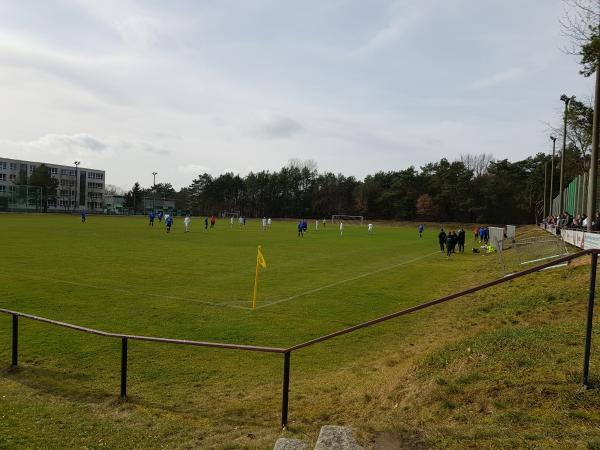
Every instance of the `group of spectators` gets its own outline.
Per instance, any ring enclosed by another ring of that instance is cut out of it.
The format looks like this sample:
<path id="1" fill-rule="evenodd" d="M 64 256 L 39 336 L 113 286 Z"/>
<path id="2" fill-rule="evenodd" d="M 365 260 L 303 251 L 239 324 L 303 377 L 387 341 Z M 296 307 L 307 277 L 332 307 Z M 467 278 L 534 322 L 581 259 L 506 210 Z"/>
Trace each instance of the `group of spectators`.
<path id="1" fill-rule="evenodd" d="M 567 212 L 565 212 L 559 216 L 550 215 L 542 221 L 543 224 L 554 226 L 559 229 L 567 228 L 568 229 L 572 229 L 587 230 L 589 225 L 589 217 L 585 214 L 580 214 L 573 216 Z M 591 226 L 591 231 L 600 231 L 600 212 L 597 213 L 592 221 Z"/>
<path id="2" fill-rule="evenodd" d="M 458 253 L 464 253 L 466 233 L 462 227 L 458 232 L 454 231 L 447 233 L 442 228 L 438 236 L 438 240 L 441 252 L 446 253 L 449 258 L 453 252 L 454 254 L 457 246 L 458 246 Z M 481 248 L 490 253 L 496 250 L 489 244 L 489 228 L 482 226 L 478 226 L 473 229 L 474 237 L 474 242 L 482 244 Z M 479 253 L 479 248 L 475 247 L 473 249 L 473 253 Z"/>
<path id="3" fill-rule="evenodd" d="M 465 239 L 465 232 L 462 227 L 458 232 L 454 231 L 450 231 L 447 235 L 443 228 L 438 235 L 438 239 L 440 247 L 441 252 L 445 252 L 449 258 L 453 252 L 454 254 L 457 244 L 459 253 L 464 253 Z"/>

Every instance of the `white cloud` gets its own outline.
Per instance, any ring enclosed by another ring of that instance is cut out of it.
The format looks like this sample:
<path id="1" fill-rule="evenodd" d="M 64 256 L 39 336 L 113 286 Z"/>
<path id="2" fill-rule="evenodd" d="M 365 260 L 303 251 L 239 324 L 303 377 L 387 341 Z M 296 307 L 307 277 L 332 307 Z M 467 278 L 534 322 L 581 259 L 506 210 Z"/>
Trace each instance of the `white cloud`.
<path id="1" fill-rule="evenodd" d="M 188 165 L 179 166 L 177 170 L 182 173 L 188 175 L 196 175 L 206 173 L 210 173 L 211 169 L 202 165 L 194 164 L 186 164 Z"/>
<path id="2" fill-rule="evenodd" d="M 469 85 L 469 89 L 474 90 L 478 90 L 485 89 L 517 81 L 528 75 L 529 71 L 521 67 L 512 67 L 514 68 L 507 69 L 492 75 L 480 79 L 473 82 Z"/>
<path id="3" fill-rule="evenodd" d="M 131 140 L 121 140 L 116 146 L 126 150 L 132 150 L 138 152 L 149 153 L 159 155 L 168 155 L 172 152 L 165 148 L 143 140 L 137 139 L 133 139 Z"/>
<path id="4" fill-rule="evenodd" d="M 297 121 L 287 116 L 276 114 L 268 114 L 263 117 L 260 124 L 257 129 L 257 134 L 264 137 L 271 139 L 291 138 L 295 135 L 303 131 L 304 127 Z"/>
<path id="5" fill-rule="evenodd" d="M 375 32 L 366 43 L 359 49 L 362 51 L 378 48 L 392 44 L 425 20 L 432 9 L 432 3 L 428 0 L 420 0 L 422 1 L 410 2 L 402 1 L 393 3 L 389 10 L 389 20 L 384 27 Z"/>
<path id="6" fill-rule="evenodd" d="M 108 147 L 107 143 L 100 140 L 89 135 L 80 133 L 73 135 L 49 134 L 30 141 L 10 141 L 6 140 L 0 141 L 0 145 L 7 149 L 10 149 L 13 155 L 23 154 L 23 158 L 32 154 L 57 155 L 68 153 L 80 156 L 88 154 L 106 151 Z"/>

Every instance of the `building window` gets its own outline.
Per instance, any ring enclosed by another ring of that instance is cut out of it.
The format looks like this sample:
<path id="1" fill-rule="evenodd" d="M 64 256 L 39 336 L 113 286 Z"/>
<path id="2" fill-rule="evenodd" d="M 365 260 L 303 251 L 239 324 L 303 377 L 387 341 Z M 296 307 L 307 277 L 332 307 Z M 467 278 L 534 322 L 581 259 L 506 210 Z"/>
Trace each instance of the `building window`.
<path id="1" fill-rule="evenodd" d="M 2 193 L 6 192 L 6 186 L 2 185 L 0 185 L 0 193 Z"/>
<path id="2" fill-rule="evenodd" d="M 1 162 L 0 160 L 0 169 L 6 170 L 7 168 L 7 163 L 5 162 Z"/>
<path id="3" fill-rule="evenodd" d="M 53 167 L 51 168 L 50 169 L 50 174 L 53 175 L 57 175 L 58 173 L 58 168 Z"/>
<path id="4" fill-rule="evenodd" d="M 0 181 L 6 181 L 7 179 L 7 175 L 5 174 L 0 174 Z"/>
<path id="5" fill-rule="evenodd" d="M 17 170 L 17 164 L 15 163 L 10 163 L 10 170 Z"/>
<path id="6" fill-rule="evenodd" d="M 14 182 L 16 179 L 16 174 L 9 174 L 9 180 Z"/>
<path id="7" fill-rule="evenodd" d="M 36 166 L 34 165 L 29 165 L 29 171 L 32 172 L 36 169 Z"/>

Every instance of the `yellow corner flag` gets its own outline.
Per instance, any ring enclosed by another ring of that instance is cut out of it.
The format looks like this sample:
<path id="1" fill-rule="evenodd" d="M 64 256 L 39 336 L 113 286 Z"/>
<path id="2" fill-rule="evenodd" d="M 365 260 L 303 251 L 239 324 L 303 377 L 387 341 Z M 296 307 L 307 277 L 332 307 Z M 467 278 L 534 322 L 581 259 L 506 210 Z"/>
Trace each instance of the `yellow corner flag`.
<path id="1" fill-rule="evenodd" d="M 267 268 L 267 264 L 265 259 L 262 253 L 261 247 L 259 244 L 257 251 L 256 269 L 253 295 L 253 299 L 252 308 L 254 309 L 256 306 L 257 293 L 259 277 L 260 267 Z"/>
<path id="2" fill-rule="evenodd" d="M 267 268 L 267 264 L 262 253 L 261 247 L 259 244 L 257 251 L 257 264 L 264 268 Z"/>

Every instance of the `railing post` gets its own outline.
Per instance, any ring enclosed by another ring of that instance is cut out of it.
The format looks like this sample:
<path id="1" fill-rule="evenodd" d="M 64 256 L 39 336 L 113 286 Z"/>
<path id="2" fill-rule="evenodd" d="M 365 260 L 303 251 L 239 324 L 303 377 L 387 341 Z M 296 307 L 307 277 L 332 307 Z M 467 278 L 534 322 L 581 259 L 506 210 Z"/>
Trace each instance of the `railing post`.
<path id="1" fill-rule="evenodd" d="M 120 396 L 124 399 L 127 395 L 127 338 L 122 338 L 121 359 L 121 375 Z"/>
<path id="2" fill-rule="evenodd" d="M 586 330 L 584 355 L 583 374 L 582 380 L 583 386 L 587 389 L 589 386 L 589 365 L 591 346 L 593 319 L 593 314 L 595 299 L 596 272 L 597 266 L 598 254 L 595 252 L 591 254 L 591 261 L 588 304 Z"/>
<path id="3" fill-rule="evenodd" d="M 18 316 L 15 314 L 13 314 L 12 317 L 12 366 L 15 367 L 18 365 Z"/>
<path id="4" fill-rule="evenodd" d="M 289 387 L 290 358 L 291 352 L 285 352 L 284 355 L 284 371 L 283 375 L 282 398 L 282 410 L 281 425 L 283 430 L 287 429 L 288 421 L 288 409 Z"/>

